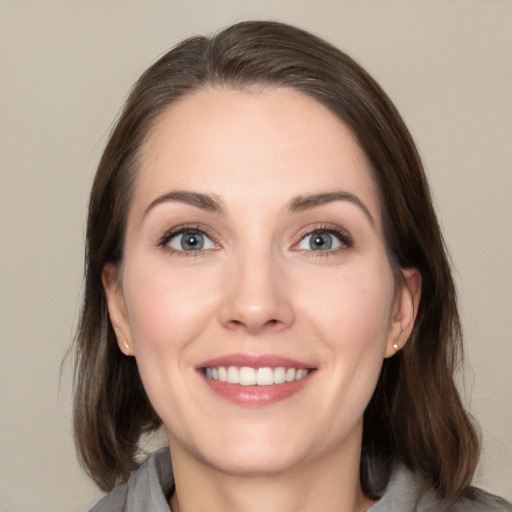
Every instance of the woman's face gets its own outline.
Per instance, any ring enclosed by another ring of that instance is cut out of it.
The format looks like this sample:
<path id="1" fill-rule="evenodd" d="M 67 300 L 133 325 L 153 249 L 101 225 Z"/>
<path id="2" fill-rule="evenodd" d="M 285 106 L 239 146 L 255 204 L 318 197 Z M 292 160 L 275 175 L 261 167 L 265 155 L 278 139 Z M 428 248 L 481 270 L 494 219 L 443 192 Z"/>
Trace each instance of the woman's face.
<path id="1" fill-rule="evenodd" d="M 202 90 L 175 103 L 153 129 L 145 146 L 128 217 L 124 257 L 117 282 L 110 267 L 105 268 L 104 277 L 111 317 L 122 352 L 135 356 L 147 394 L 167 429 L 172 452 L 228 472 L 255 474 L 275 473 L 328 457 L 334 460 L 359 453 L 363 412 L 374 390 L 384 358 L 391 355 L 396 337 L 403 343 L 409 332 L 410 295 L 407 286 L 396 286 L 388 258 L 382 227 L 380 199 L 363 153 L 346 126 L 321 104 L 294 90 L 278 88 L 261 91 Z"/>

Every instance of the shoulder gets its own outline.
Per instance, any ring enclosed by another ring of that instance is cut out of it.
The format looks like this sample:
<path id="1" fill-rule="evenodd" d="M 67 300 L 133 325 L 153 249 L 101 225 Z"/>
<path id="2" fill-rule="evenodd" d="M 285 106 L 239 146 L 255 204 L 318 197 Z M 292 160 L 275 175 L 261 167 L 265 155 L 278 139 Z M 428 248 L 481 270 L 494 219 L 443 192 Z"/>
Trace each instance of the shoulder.
<path id="1" fill-rule="evenodd" d="M 432 487 L 422 475 L 411 471 L 403 465 L 398 465 L 393 471 L 386 489 L 377 503 L 370 508 L 367 512 L 493 512 L 512 512 L 512 506 L 501 498 L 472 487 L 467 489 L 462 494 L 455 502 L 448 503 L 440 498 Z"/>
<path id="2" fill-rule="evenodd" d="M 470 487 L 463 493 L 453 508 L 453 512 L 461 512 L 465 511 L 472 512 L 483 512 L 488 511 L 495 512 L 512 512 L 512 505 L 505 500 L 499 497 L 474 487 Z"/>
<path id="3" fill-rule="evenodd" d="M 167 498 L 173 487 L 173 479 L 170 455 L 168 448 L 163 448 L 152 453 L 126 483 L 117 486 L 107 495 L 100 500 L 89 512 L 144 512 L 148 510 L 155 512 L 170 512 Z"/>

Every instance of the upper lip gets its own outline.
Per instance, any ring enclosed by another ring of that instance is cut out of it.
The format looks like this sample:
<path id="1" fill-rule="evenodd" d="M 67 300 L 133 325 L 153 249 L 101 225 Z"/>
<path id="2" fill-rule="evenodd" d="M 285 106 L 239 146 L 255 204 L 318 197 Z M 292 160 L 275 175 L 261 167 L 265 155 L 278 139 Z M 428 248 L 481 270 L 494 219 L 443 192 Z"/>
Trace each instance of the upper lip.
<path id="1" fill-rule="evenodd" d="M 283 367 L 299 369 L 310 369 L 315 366 L 283 356 L 269 354 L 257 355 L 251 354 L 235 353 L 216 357 L 200 363 L 196 367 L 196 369 L 234 366 L 237 367 L 248 367 L 257 368 L 270 367 L 272 368 Z"/>

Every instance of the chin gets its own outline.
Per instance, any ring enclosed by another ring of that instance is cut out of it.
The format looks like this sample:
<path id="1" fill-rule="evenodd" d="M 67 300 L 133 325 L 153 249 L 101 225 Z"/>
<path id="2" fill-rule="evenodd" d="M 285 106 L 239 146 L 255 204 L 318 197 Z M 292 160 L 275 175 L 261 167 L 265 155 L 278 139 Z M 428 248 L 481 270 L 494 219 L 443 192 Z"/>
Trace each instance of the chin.
<path id="1" fill-rule="evenodd" d="M 238 423 L 235 428 L 230 429 L 228 425 L 224 424 L 222 429 L 216 429 L 207 433 L 204 429 L 186 440 L 169 434 L 170 453 L 176 455 L 177 460 L 182 457 L 178 454 L 185 452 L 202 465 L 233 476 L 240 476 L 263 477 L 284 473 L 301 463 L 312 450 L 306 438 L 290 431 L 290 429 L 280 425 L 244 424 Z"/>
<path id="2" fill-rule="evenodd" d="M 193 454 L 194 458 L 205 465 L 227 475 L 243 477 L 268 477 L 287 474 L 309 464 L 315 464 L 322 460 L 330 458 L 330 454 L 342 452 L 346 455 L 360 451 L 360 433 L 357 428 L 346 435 L 329 436 L 326 432 L 304 431 L 304 427 L 296 431 L 288 425 L 261 424 L 243 426 L 238 424 L 234 430 L 227 429 L 207 437 L 203 435 L 201 442 L 194 443 Z"/>
<path id="3" fill-rule="evenodd" d="M 248 449 L 246 446 L 243 452 L 237 450 L 232 446 L 228 453 L 210 459 L 209 464 L 225 474 L 242 477 L 268 477 L 286 473 L 302 463 L 297 453 L 290 454 L 284 453 L 276 448 L 263 447 L 259 449 Z"/>

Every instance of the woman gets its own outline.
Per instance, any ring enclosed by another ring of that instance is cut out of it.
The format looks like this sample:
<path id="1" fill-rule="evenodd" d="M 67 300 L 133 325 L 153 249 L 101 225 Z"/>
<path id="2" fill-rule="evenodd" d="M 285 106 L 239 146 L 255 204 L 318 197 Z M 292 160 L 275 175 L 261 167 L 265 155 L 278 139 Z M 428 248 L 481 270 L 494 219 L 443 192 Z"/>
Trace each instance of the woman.
<path id="1" fill-rule="evenodd" d="M 150 67 L 136 83 L 101 159 L 91 195 L 87 233 L 85 297 L 77 340 L 75 435 L 81 461 L 101 490 L 114 491 L 95 506 L 93 511 L 264 511 L 511 510 L 504 501 L 469 487 L 478 458 L 479 440 L 452 381 L 461 342 L 454 286 L 421 163 L 412 140 L 397 111 L 380 87 L 351 59 L 327 43 L 294 27 L 268 22 L 248 22 L 232 26 L 212 38 L 198 37 L 183 42 Z M 139 439 L 164 424 L 171 449 L 158 450 L 139 468 Z"/>

